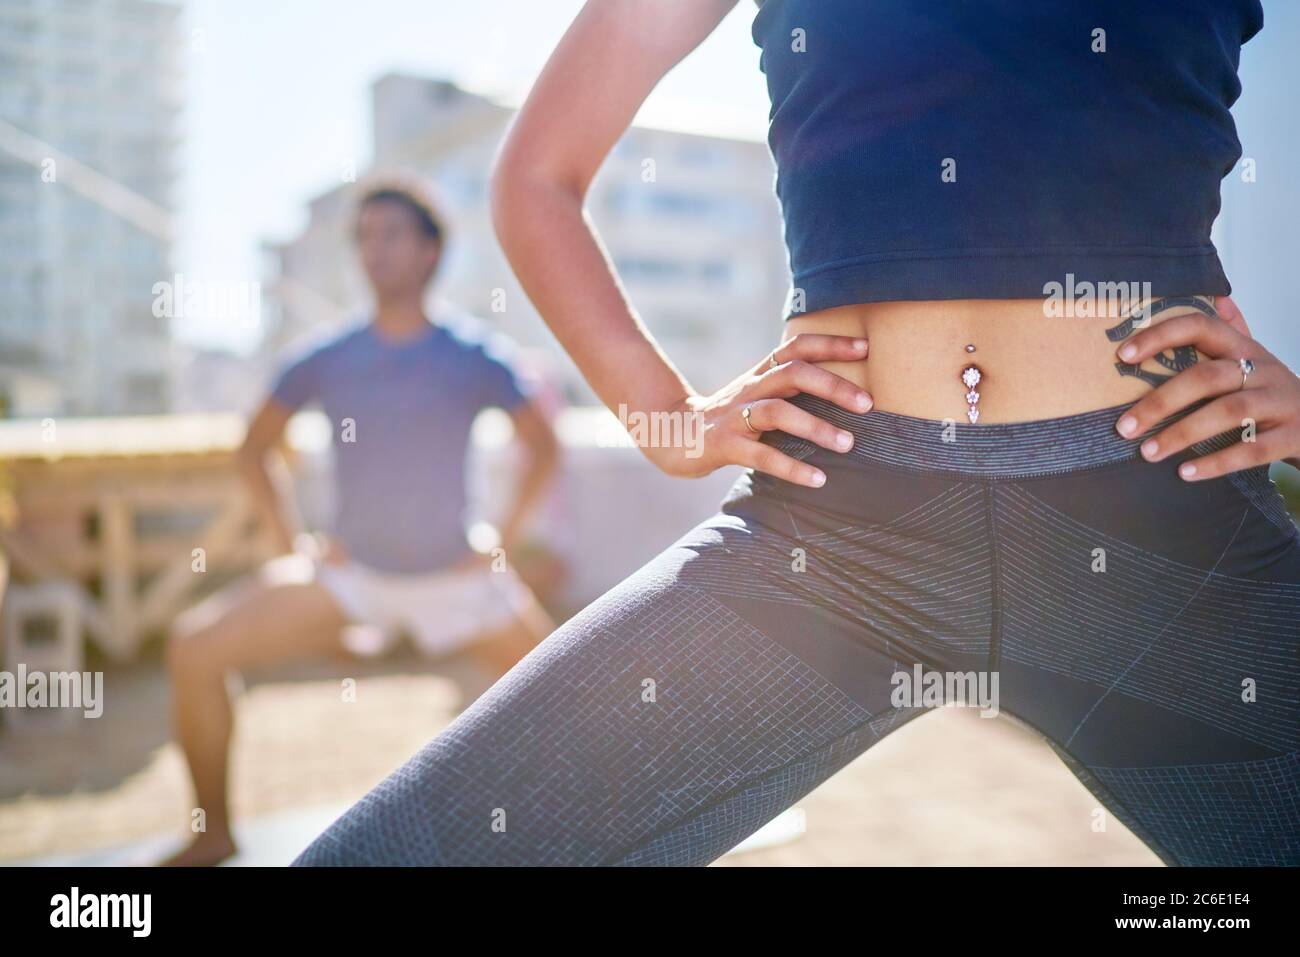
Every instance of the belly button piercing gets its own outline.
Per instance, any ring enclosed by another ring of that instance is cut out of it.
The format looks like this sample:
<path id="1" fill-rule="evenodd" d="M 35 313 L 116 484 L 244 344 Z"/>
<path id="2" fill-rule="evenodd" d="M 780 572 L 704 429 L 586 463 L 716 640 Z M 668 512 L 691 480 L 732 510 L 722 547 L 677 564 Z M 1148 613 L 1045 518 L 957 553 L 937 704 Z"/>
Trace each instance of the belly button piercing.
<path id="1" fill-rule="evenodd" d="M 968 420 L 973 424 L 978 420 L 979 412 L 977 405 L 981 395 L 975 388 L 982 380 L 983 376 L 982 372 L 977 365 L 971 364 L 962 370 L 961 379 L 967 390 L 965 398 L 968 405 L 967 414 Z M 975 345 L 967 344 L 964 349 L 968 353 L 975 353 Z"/>

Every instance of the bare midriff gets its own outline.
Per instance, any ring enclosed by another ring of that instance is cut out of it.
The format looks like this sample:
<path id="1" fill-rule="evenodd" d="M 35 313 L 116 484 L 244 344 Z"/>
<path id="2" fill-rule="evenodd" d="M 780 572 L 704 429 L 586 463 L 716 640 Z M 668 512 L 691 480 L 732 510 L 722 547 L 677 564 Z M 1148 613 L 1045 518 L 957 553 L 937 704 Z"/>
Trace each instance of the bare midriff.
<path id="1" fill-rule="evenodd" d="M 1070 415 L 1136 401 L 1158 384 L 1151 376 L 1169 376 L 1171 369 L 1149 360 L 1138 369 L 1120 369 L 1116 352 L 1122 342 L 1143 326 L 1123 325 L 1126 316 L 1140 314 L 1144 304 L 1133 307 L 1115 303 L 1085 304 L 1053 310 L 1041 299 L 904 301 L 851 305 L 805 314 L 788 319 L 782 341 L 802 332 L 864 337 L 869 341 L 868 358 L 858 362 L 832 362 L 820 364 L 865 389 L 874 399 L 874 408 L 923 418 L 967 421 L 969 391 L 977 392 L 978 424 L 1022 421 Z M 1184 304 L 1150 312 L 1148 326 L 1199 310 Z M 973 364 L 980 372 L 980 382 L 971 391 L 962 380 L 962 372 Z M 1200 302 L 1213 312 L 1214 297 L 1199 296 Z"/>

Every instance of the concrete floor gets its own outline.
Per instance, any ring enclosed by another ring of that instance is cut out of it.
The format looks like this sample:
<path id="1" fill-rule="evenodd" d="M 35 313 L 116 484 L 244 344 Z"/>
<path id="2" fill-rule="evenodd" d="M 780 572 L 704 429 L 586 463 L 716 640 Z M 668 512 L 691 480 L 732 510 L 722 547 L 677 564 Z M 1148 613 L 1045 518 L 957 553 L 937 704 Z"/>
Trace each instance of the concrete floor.
<path id="1" fill-rule="evenodd" d="M 1095 831 L 1096 802 L 1038 737 L 1003 718 L 982 719 L 971 709 L 948 709 L 914 722 L 885 739 L 749 842 L 760 846 L 727 854 L 715 866 L 907 865 L 1160 865 L 1160 861 L 1119 823 L 1107 818 L 1105 831 Z M 324 662 L 270 675 L 250 684 L 239 701 L 231 780 L 242 855 L 231 864 L 285 864 L 334 817 L 402 762 L 487 686 L 488 677 L 469 661 L 430 663 L 404 656 L 364 665 Z M 105 682 L 113 703 L 97 721 L 80 721 L 66 731 L 0 732 L 0 864 L 141 864 L 159 857 L 184 837 L 190 798 L 183 758 L 169 739 L 166 678 L 156 661 L 111 670 Z M 344 674 L 358 677 L 358 701 L 341 708 L 338 679 Z"/>

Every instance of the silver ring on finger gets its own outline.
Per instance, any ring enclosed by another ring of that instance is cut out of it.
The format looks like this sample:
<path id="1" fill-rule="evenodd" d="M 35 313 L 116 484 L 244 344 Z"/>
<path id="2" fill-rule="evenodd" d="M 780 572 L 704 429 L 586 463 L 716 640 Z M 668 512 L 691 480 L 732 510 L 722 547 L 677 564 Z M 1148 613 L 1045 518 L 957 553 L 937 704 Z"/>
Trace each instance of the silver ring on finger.
<path id="1" fill-rule="evenodd" d="M 741 410 L 741 415 L 750 431 L 760 435 L 763 431 L 754 427 L 751 420 L 751 409 L 752 403 L 746 403 Z"/>
<path id="2" fill-rule="evenodd" d="M 776 357 L 776 351 L 775 349 L 770 353 L 769 360 L 769 368 L 774 369 L 778 367 L 779 363 Z"/>
<path id="3" fill-rule="evenodd" d="M 1250 359 L 1243 357 L 1238 360 L 1242 376 L 1242 381 L 1239 389 L 1245 389 L 1248 377 L 1254 370 L 1254 364 Z"/>

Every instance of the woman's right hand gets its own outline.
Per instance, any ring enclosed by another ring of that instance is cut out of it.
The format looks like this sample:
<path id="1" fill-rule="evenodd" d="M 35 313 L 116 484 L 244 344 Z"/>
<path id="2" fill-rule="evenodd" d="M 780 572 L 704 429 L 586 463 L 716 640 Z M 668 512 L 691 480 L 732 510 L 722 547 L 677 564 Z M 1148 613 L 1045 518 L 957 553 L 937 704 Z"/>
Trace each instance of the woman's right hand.
<path id="1" fill-rule="evenodd" d="M 801 393 L 813 394 L 858 415 L 872 408 L 872 398 L 855 384 L 814 364 L 829 361 L 860 361 L 866 359 L 870 345 L 864 338 L 818 334 L 799 334 L 780 344 L 769 356 L 713 395 L 689 395 L 666 411 L 686 417 L 680 435 L 699 437 L 698 443 L 684 442 L 668 446 L 638 443 L 645 454 L 665 473 L 678 477 L 700 477 L 728 465 L 742 465 L 806 487 L 821 487 L 827 478 L 819 469 L 791 457 L 760 441 L 762 431 L 779 430 L 808 440 L 832 451 L 846 452 L 852 447 L 853 435 L 785 400 Z M 749 408 L 748 425 L 743 413 Z"/>

